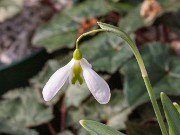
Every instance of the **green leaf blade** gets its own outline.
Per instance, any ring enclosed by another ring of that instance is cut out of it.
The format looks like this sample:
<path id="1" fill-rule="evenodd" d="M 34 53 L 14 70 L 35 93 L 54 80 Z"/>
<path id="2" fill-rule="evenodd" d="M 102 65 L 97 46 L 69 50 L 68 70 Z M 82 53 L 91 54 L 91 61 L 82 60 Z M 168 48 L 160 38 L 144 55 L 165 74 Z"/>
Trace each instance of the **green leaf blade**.
<path id="1" fill-rule="evenodd" d="M 80 123 L 86 131 L 88 131 L 90 135 L 126 135 L 122 133 L 117 131 L 117 130 L 114 129 L 101 123 L 95 121 L 89 120 L 81 120 Z"/>
<path id="2" fill-rule="evenodd" d="M 162 92 L 161 95 L 161 100 L 164 110 L 165 114 L 169 127 L 169 134 L 172 135 L 179 135 L 180 133 L 180 127 L 179 129 L 180 121 L 180 115 L 176 108 L 174 106 L 170 99 L 169 99 L 167 95 Z"/>
<path id="3" fill-rule="evenodd" d="M 180 107 L 176 102 L 172 104 L 175 106 L 179 113 L 180 113 Z"/>

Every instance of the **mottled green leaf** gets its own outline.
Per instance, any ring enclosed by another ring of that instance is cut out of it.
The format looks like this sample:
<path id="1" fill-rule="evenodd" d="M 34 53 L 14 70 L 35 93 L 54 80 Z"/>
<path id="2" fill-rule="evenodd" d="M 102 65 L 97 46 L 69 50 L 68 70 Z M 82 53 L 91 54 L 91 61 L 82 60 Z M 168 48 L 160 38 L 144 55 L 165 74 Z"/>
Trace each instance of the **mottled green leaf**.
<path id="1" fill-rule="evenodd" d="M 175 12 L 179 10 L 180 8 L 180 1 L 178 0 L 172 0 L 174 1 L 170 0 L 160 0 L 160 2 L 162 5 L 164 12 L 163 10 L 164 13 L 171 12 Z"/>
<path id="2" fill-rule="evenodd" d="M 84 57 L 92 64 L 94 69 L 96 70 L 105 71 L 112 73 L 113 73 L 129 59 L 133 55 L 132 52 L 127 44 L 120 38 L 109 33 L 101 33 L 86 42 L 82 43 L 81 47 L 79 48 L 82 50 L 83 56 Z"/>
<path id="3" fill-rule="evenodd" d="M 163 4 L 163 6 L 166 12 L 164 13 L 170 13 L 168 14 L 162 14 L 164 15 L 160 17 L 158 21 L 158 22 L 163 24 L 170 28 L 179 35 L 180 35 L 180 23 L 178 18 L 180 17 L 180 1 L 178 0 L 170 1 L 172 0 L 161 0 Z"/>
<path id="4" fill-rule="evenodd" d="M 124 18 L 120 20 L 119 25 L 119 27 L 123 29 L 125 31 L 129 33 L 129 32 L 133 32 L 139 28 L 143 27 L 144 25 L 145 27 L 145 23 L 142 16 L 140 16 L 140 8 L 141 6 L 140 5 L 138 6 L 129 12 Z"/>
<path id="5" fill-rule="evenodd" d="M 89 120 L 81 120 L 80 123 L 87 132 L 89 132 L 90 135 L 124 135 L 123 133 L 119 132 L 116 130 L 110 127 L 98 122 Z"/>
<path id="6" fill-rule="evenodd" d="M 126 127 L 125 123 L 127 120 L 129 115 L 132 111 L 132 108 L 128 107 L 125 108 L 120 112 L 117 114 L 113 116 L 107 121 L 107 125 L 112 127 L 118 130 L 119 129 L 125 129 Z"/>
<path id="7" fill-rule="evenodd" d="M 163 91 L 169 94 L 174 95 L 179 95 L 180 93 L 179 86 L 180 88 L 180 62 L 179 64 L 180 58 L 176 56 L 172 53 L 172 51 L 168 45 L 156 42 L 152 43 L 149 43 L 145 45 L 140 49 L 140 53 L 141 53 L 149 74 L 150 80 L 152 84 L 154 92 L 157 98 L 158 97 L 159 97 L 160 92 Z M 124 83 L 124 88 L 127 98 L 129 104 L 132 105 L 138 105 L 143 103 L 149 101 L 149 97 L 142 78 L 140 72 L 140 70 L 135 59 L 133 59 L 129 61 L 122 67 L 121 72 L 123 72 L 125 76 Z"/>
<path id="8" fill-rule="evenodd" d="M 48 107 L 43 104 L 38 102 L 37 97 L 37 92 L 35 89 L 27 88 L 21 88 L 23 89 L 19 89 L 10 91 L 3 96 L 5 100 L 1 100 L 0 103 L 0 119 L 4 119 L 9 124 L 23 127 L 36 126 L 49 121 L 53 118 L 52 109 L 51 107 Z"/>
<path id="9" fill-rule="evenodd" d="M 34 130 L 25 128 L 24 127 L 20 127 L 20 125 L 18 128 L 18 126 L 14 124 L 15 125 L 11 125 L 6 122 L 4 121 L 6 120 L 0 119 L 0 133 L 4 133 L 14 135 L 39 135 L 39 133 Z"/>
<path id="10" fill-rule="evenodd" d="M 167 14 L 161 17 L 161 20 L 160 20 L 162 24 L 163 24 L 171 29 L 178 35 L 180 35 L 180 20 L 179 22 L 180 15 L 180 11 L 176 12 L 170 14 Z"/>
<path id="11" fill-rule="evenodd" d="M 85 100 L 86 102 L 81 103 L 81 106 L 77 108 L 71 108 L 68 112 L 68 125 L 73 125 L 78 123 L 79 119 L 94 119 L 98 121 L 106 121 L 108 125 L 114 128 L 119 129 L 124 129 L 125 127 L 125 121 L 127 120 L 128 116 L 131 112 L 133 108 L 132 108 L 128 106 L 125 98 L 122 92 L 118 90 L 114 90 L 112 93 L 111 99 L 109 103 L 105 105 L 102 105 L 97 102 L 92 95 L 87 101 L 87 99 Z M 94 111 L 95 110 L 97 111 Z"/>
<path id="12" fill-rule="evenodd" d="M 82 102 L 84 100 L 90 95 L 90 92 L 85 84 L 79 86 L 73 85 L 69 85 L 69 86 L 66 91 L 65 98 L 65 100 L 67 107 L 72 106 L 78 107 Z"/>
<path id="13" fill-rule="evenodd" d="M 86 119 L 94 119 L 98 121 L 107 121 L 107 125 L 117 129 L 124 129 L 125 127 L 125 122 L 127 119 L 129 114 L 131 113 L 132 109 L 132 108 L 128 106 L 125 97 L 124 99 L 124 94 L 120 91 L 116 91 L 116 90 L 112 92 L 112 94 L 110 102 L 106 105 L 101 105 L 95 102 L 89 101 L 89 103 L 85 104 L 84 107 L 84 111 L 86 115 Z M 96 112 L 93 111 L 96 110 Z"/>
<path id="14" fill-rule="evenodd" d="M 150 124 L 144 125 L 140 123 L 128 122 L 127 123 L 127 131 L 128 135 L 160 135 L 162 134 L 159 128 L 158 124 Z"/>
<path id="15" fill-rule="evenodd" d="M 57 134 L 58 135 L 73 135 L 73 133 L 71 131 L 67 130 L 64 131 Z"/>
<path id="16" fill-rule="evenodd" d="M 79 107 L 79 108 L 72 107 L 68 109 L 66 120 L 66 125 L 68 126 L 79 127 L 78 123 L 80 119 L 84 119 L 85 117 L 85 116 L 83 108 Z"/>
<path id="17" fill-rule="evenodd" d="M 46 47 L 49 51 L 52 51 L 66 47 L 68 48 L 72 48 L 75 42 L 76 37 L 77 39 L 78 29 L 80 24 L 80 20 L 85 18 L 96 17 L 104 15 L 108 13 L 111 8 L 106 0 L 97 0 L 99 1 L 94 0 L 88 1 L 90 0 L 86 0 L 86 1 L 74 6 L 70 9 L 65 10 L 65 11 L 54 16 L 48 23 L 41 26 L 37 31 L 35 35 L 33 40 L 33 44 L 38 46 L 42 46 Z"/>
<path id="18" fill-rule="evenodd" d="M 0 22 L 6 21 L 5 20 L 10 18 L 14 16 L 15 15 L 20 12 L 23 7 L 24 0 L 0 0 Z"/>
<path id="19" fill-rule="evenodd" d="M 45 65 L 40 73 L 34 77 L 30 80 L 31 85 L 37 88 L 41 88 L 41 89 L 43 88 L 45 84 L 53 73 L 63 66 L 65 65 L 60 65 L 58 61 L 54 60 L 49 60 Z"/>
<path id="20" fill-rule="evenodd" d="M 108 0 L 110 5 L 112 6 L 112 10 L 115 11 L 120 12 L 120 13 L 129 11 L 134 8 L 134 5 L 131 4 L 127 2 L 123 2 L 115 0 Z"/>
<path id="21" fill-rule="evenodd" d="M 145 21 L 143 17 L 140 14 L 141 4 L 136 7 L 130 11 L 129 11 L 125 17 L 121 19 L 118 26 L 124 30 L 124 31 L 129 32 L 133 32 L 140 28 L 145 26 L 149 26 L 153 24 L 156 20 L 156 19 L 160 17 L 166 13 L 178 11 L 180 8 L 180 1 L 178 0 L 170 1 L 172 0 L 160 0 L 160 4 L 162 7 L 162 11 L 149 21 Z M 170 23 L 172 23 L 171 20 L 171 19 L 166 20 Z M 167 23 L 165 20 L 164 23 Z"/>
<path id="22" fill-rule="evenodd" d="M 65 65 L 64 63 L 62 64 L 61 64 L 56 60 L 49 60 L 44 67 L 40 73 L 31 79 L 30 80 L 31 86 L 37 89 L 40 92 L 37 95 L 40 102 L 45 103 L 47 105 L 53 105 L 57 103 L 60 99 L 64 93 L 65 90 L 67 89 L 68 83 L 67 83 L 62 87 L 60 92 L 58 92 L 56 96 L 50 101 L 49 102 L 45 102 L 43 98 L 42 97 L 42 93 L 41 95 L 44 86 L 45 86 L 46 83 L 56 70 L 57 70 Z"/>

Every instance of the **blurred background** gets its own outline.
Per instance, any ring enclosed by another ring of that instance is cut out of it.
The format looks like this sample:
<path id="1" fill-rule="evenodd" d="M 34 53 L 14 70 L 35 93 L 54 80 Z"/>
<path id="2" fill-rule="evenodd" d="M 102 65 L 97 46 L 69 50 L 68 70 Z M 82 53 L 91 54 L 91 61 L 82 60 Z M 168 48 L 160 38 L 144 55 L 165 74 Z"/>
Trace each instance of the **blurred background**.
<path id="1" fill-rule="evenodd" d="M 75 47 L 75 41 L 78 36 L 87 31 L 98 28 L 96 21 L 105 22 L 119 27 L 123 30 L 127 32 L 136 43 L 145 62 L 157 99 L 159 99 L 159 94 L 162 90 L 169 95 L 173 101 L 180 103 L 180 4 L 180 0 L 77 0 L 0 0 L 0 134 L 5 135 L 88 135 L 79 124 L 79 120 L 84 119 L 89 119 L 99 121 L 130 135 L 160 135 L 161 133 L 145 88 L 137 63 L 128 45 L 120 38 L 108 33 L 100 33 L 91 35 L 86 37 L 81 40 L 80 48 L 85 58 L 92 64 L 94 70 L 98 72 L 108 83 L 111 89 L 112 96 L 110 102 L 105 105 L 100 105 L 90 93 L 86 85 L 78 86 L 72 86 L 67 83 L 55 97 L 51 102 L 45 102 L 42 98 L 42 91 L 43 87 L 51 75 L 58 69 L 66 64 L 72 57 L 72 53 Z"/>

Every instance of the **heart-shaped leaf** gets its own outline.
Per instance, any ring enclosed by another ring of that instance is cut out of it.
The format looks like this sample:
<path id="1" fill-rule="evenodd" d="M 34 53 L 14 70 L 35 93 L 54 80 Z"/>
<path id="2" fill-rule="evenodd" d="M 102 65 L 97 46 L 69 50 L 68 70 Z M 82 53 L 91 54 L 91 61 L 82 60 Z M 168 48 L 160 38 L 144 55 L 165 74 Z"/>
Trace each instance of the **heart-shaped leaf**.
<path id="1" fill-rule="evenodd" d="M 108 5 L 108 1 L 106 0 L 97 0 L 99 1 L 93 0 L 87 0 L 77 5 L 75 5 L 70 9 L 68 9 L 54 16 L 48 23 L 41 26 L 37 31 L 33 39 L 33 44 L 39 46 L 43 46 L 45 47 L 51 52 L 55 50 L 60 49 L 65 47 L 68 48 L 72 48 L 75 42 L 75 40 L 77 36 L 79 27 L 80 27 L 80 20 L 87 18 L 96 17 L 101 16 L 106 14 L 110 11 L 111 7 Z"/>
<path id="2" fill-rule="evenodd" d="M 127 131 L 128 135 L 160 135 L 161 133 L 161 132 L 158 125 L 154 124 L 155 125 L 147 125 L 149 124 L 145 125 L 144 125 L 140 123 L 128 122 L 126 123 L 127 125 Z"/>
<path id="3" fill-rule="evenodd" d="M 5 99 L 0 101 L 0 119 L 4 119 L 9 124 L 18 126 L 23 127 L 36 126 L 49 121 L 53 118 L 52 109 L 51 107 L 48 107 L 38 101 L 37 92 L 40 92 L 30 88 L 23 89 L 24 88 L 10 91 L 3 96 Z"/>
<path id="4" fill-rule="evenodd" d="M 120 20 L 120 21 L 118 25 L 121 28 L 125 31 L 131 33 L 129 32 L 133 32 L 140 28 L 145 26 L 149 26 L 153 24 L 156 20 L 158 18 L 166 14 L 167 13 L 178 11 L 180 8 L 180 1 L 178 0 L 170 1 L 172 0 L 159 0 L 162 10 L 162 11 L 157 14 L 149 21 L 145 21 L 143 17 L 140 15 L 141 5 L 140 3 L 137 7 L 136 7 L 128 12 L 126 16 Z M 165 18 L 166 20 L 163 19 L 162 23 L 167 23 L 172 24 L 172 20 L 176 20 L 176 23 L 173 24 L 176 25 L 178 23 L 177 17 L 172 17 L 172 19 L 170 18 Z"/>
<path id="5" fill-rule="evenodd" d="M 39 133 L 34 130 L 25 128 L 20 126 L 18 126 L 14 124 L 12 125 L 6 122 L 5 120 L 1 119 L 0 120 L 0 133 L 4 133 L 14 135 L 39 135 Z"/>
<path id="6" fill-rule="evenodd" d="M 69 85 L 69 86 L 66 91 L 65 96 L 65 102 L 67 107 L 73 106 L 78 107 L 82 102 L 84 100 L 90 95 L 90 92 L 85 84 L 84 84 L 80 86 Z"/>
<path id="7" fill-rule="evenodd" d="M 79 48 L 82 50 L 83 56 L 94 66 L 92 67 L 96 69 L 94 70 L 104 71 L 108 72 L 113 73 L 121 66 L 130 58 L 134 55 L 133 54 L 126 42 L 124 41 L 120 38 L 109 33 L 101 33 L 86 42 L 82 43 L 81 47 Z"/>
<path id="8" fill-rule="evenodd" d="M 75 124 L 80 120 L 78 119 L 94 119 L 98 121 L 106 121 L 106 124 L 116 129 L 124 129 L 125 127 L 125 123 L 128 118 L 129 114 L 132 112 L 133 108 L 128 106 L 127 103 L 126 99 L 124 98 L 124 94 L 119 90 L 113 90 L 112 93 L 111 99 L 109 103 L 105 105 L 101 105 L 93 98 L 95 97 L 90 96 L 90 98 L 86 99 L 85 102 L 81 102 L 81 106 L 77 108 L 73 107 L 70 107 L 68 113 L 67 125 L 70 126 L 74 125 Z M 80 97 L 80 94 L 79 95 Z M 94 111 L 95 110 L 97 111 Z"/>
<path id="9" fill-rule="evenodd" d="M 168 45 L 156 42 L 152 42 L 154 43 L 149 43 L 145 45 L 140 49 L 140 53 L 141 53 L 148 71 L 149 75 L 153 88 L 156 97 L 159 97 L 160 92 L 165 92 L 172 95 L 180 95 L 179 86 L 180 88 L 180 77 L 179 79 L 180 73 L 180 62 L 179 64 L 180 58 L 178 57 L 172 53 L 172 51 Z M 127 98 L 129 104 L 131 105 L 135 105 L 135 106 L 143 103 L 149 101 L 149 98 L 142 78 L 140 72 L 140 70 L 135 59 L 133 58 L 133 59 L 128 61 L 122 68 L 121 71 L 125 76 L 124 84 L 124 88 Z"/>

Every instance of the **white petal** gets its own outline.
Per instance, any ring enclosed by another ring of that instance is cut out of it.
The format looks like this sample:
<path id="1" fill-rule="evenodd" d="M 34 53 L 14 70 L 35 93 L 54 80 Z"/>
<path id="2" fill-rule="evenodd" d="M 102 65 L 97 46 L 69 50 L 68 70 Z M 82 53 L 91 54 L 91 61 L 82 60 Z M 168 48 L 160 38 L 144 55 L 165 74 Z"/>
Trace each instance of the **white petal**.
<path id="1" fill-rule="evenodd" d="M 92 65 L 84 58 L 83 57 L 80 61 L 83 65 L 88 67 L 92 68 Z"/>
<path id="2" fill-rule="evenodd" d="M 73 71 L 71 69 L 69 77 L 69 84 L 73 84 L 72 83 Z M 73 65 L 80 60 L 77 60 L 73 59 L 74 61 Z"/>
<path id="3" fill-rule="evenodd" d="M 88 87 L 92 94 L 99 103 L 104 104 L 108 103 L 110 99 L 111 93 L 110 94 L 110 89 L 107 83 L 93 70 L 88 66 L 87 66 L 86 62 L 83 61 L 85 60 L 81 60 L 81 64 L 83 71 L 83 75 L 86 83 Z"/>
<path id="4" fill-rule="evenodd" d="M 74 59 L 72 59 L 69 63 L 55 72 L 50 78 L 44 87 L 42 92 L 44 100 L 46 101 L 50 101 L 56 94 L 61 88 L 64 84 L 69 76 L 71 72 L 71 69 L 74 63 Z"/>

